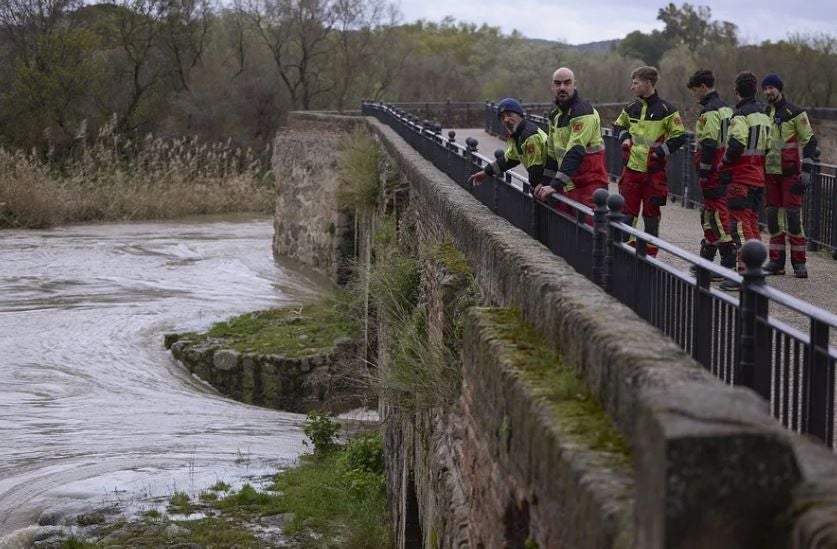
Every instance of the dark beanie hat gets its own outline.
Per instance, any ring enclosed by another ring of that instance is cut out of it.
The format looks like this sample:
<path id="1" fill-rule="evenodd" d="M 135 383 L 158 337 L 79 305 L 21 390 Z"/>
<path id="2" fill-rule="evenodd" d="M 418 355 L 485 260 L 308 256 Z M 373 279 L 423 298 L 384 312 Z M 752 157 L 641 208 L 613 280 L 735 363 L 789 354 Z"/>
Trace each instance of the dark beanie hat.
<path id="1" fill-rule="evenodd" d="M 783 89 L 783 83 L 779 76 L 775 73 L 771 73 L 766 75 L 762 81 L 761 85 L 763 89 L 768 86 L 774 87 L 781 92 Z"/>

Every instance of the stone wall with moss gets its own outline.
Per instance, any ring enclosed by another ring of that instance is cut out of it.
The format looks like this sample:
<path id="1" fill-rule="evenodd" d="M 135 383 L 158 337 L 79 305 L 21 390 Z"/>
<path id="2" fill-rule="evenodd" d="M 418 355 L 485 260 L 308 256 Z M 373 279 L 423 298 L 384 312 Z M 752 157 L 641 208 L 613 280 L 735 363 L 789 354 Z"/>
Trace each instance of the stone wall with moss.
<path id="1" fill-rule="evenodd" d="M 290 412 L 303 413 L 314 410 L 327 410 L 333 413 L 340 413 L 369 403 L 359 401 L 356 379 L 359 374 L 357 342 L 348 337 L 336 340 L 333 350 L 305 356 L 290 356 L 236 351 L 212 341 L 198 342 L 186 337 L 174 335 L 167 339 L 166 346 L 172 351 L 172 355 L 193 374 L 225 395 L 242 402 Z"/>
<path id="2" fill-rule="evenodd" d="M 409 186 L 409 208 L 396 216 L 397 240 L 407 247 L 389 255 L 377 249 L 368 254 L 377 265 L 400 255 L 410 273 L 410 260 L 421 265 L 418 297 L 409 301 L 408 314 L 387 314 L 385 298 L 369 310 L 378 315 L 377 342 L 382 414 L 386 421 L 387 468 L 393 524 L 399 547 L 538 547 L 678 549 L 788 548 L 793 535 L 814 539 L 811 505 L 799 499 L 799 491 L 837 474 L 837 463 L 829 451 L 782 428 L 768 413 L 764 401 L 748 390 L 725 386 L 703 369 L 678 346 L 533 240 L 490 212 L 413 150 L 392 130 L 368 118 L 367 127 L 387 152 L 387 161 Z M 473 310 L 474 300 L 492 307 Z M 372 287 L 371 295 L 386 298 Z"/>

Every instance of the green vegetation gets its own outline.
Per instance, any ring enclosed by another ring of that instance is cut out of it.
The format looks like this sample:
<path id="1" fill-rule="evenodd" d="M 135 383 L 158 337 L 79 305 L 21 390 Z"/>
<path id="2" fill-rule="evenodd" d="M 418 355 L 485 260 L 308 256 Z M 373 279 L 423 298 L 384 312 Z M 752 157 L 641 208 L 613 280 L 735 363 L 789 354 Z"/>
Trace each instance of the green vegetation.
<path id="1" fill-rule="evenodd" d="M 297 357 L 317 354 L 332 348 L 335 340 L 340 337 L 352 337 L 357 331 L 356 320 L 348 314 L 351 304 L 342 296 L 295 308 L 284 308 L 248 313 L 214 325 L 206 332 L 201 334 L 185 334 L 181 337 L 196 344 L 208 340 L 215 340 L 224 347 L 242 352 L 255 352 L 267 354 L 277 353 L 289 357 Z"/>
<path id="2" fill-rule="evenodd" d="M 321 459 L 303 461 L 301 466 L 277 475 L 273 488 L 281 494 L 277 498 L 284 512 L 292 512 L 294 516 L 285 530 L 288 535 L 303 534 L 307 529 L 322 535 L 324 539 L 318 541 L 310 537 L 303 547 L 380 548 L 392 547 L 391 535 L 387 519 L 382 439 L 378 434 L 365 434 L 351 439 L 347 445 Z"/>
<path id="3" fill-rule="evenodd" d="M 351 136 L 348 146 L 341 154 L 338 166 L 338 174 L 340 181 L 337 197 L 337 201 L 340 208 L 353 209 L 366 214 L 374 212 L 378 205 L 380 170 L 380 164 L 383 157 L 377 144 L 368 133 L 357 131 Z"/>
<path id="4" fill-rule="evenodd" d="M 461 371 L 458 357 L 464 311 L 479 301 L 480 296 L 470 270 L 463 256 L 449 242 L 431 243 L 419 254 L 414 255 L 399 243 L 394 221 L 385 219 L 378 224 L 374 241 L 376 261 L 369 275 L 370 297 L 389 335 L 387 340 L 389 361 L 377 382 L 377 390 L 388 402 L 409 413 L 452 404 L 459 395 L 461 382 Z M 421 267 L 427 259 L 440 270 L 449 274 L 443 283 L 446 287 L 444 301 L 451 301 L 440 305 L 445 309 L 441 338 L 431 337 L 428 331 L 428 304 L 423 301 L 421 293 Z"/>
<path id="5" fill-rule="evenodd" d="M 307 413 L 307 423 L 304 428 L 304 432 L 306 436 L 310 441 L 313 447 L 315 457 L 321 457 L 331 452 L 337 448 L 337 439 L 340 427 L 332 418 L 328 412 L 315 410 Z"/>
<path id="6" fill-rule="evenodd" d="M 548 347 L 540 334 L 530 325 L 524 322 L 519 312 L 513 309 L 492 308 L 483 310 L 486 318 L 490 319 L 493 328 L 495 341 L 504 345 L 502 352 L 507 353 L 509 366 L 518 371 L 521 379 L 525 380 L 536 398 L 544 399 L 552 406 L 556 423 L 560 425 L 562 434 L 570 436 L 591 449 L 610 453 L 623 463 L 629 463 L 630 449 L 625 440 L 616 429 L 612 421 L 589 391 L 584 383 L 572 369 L 563 363 L 558 355 Z"/>
<path id="7" fill-rule="evenodd" d="M 183 514 L 185 509 L 210 515 L 200 519 L 171 521 L 159 512 L 147 512 L 142 519 L 129 523 L 120 521 L 106 527 L 105 531 L 115 535 L 107 541 L 94 543 L 74 536 L 64 541 L 63 548 L 83 549 L 112 546 L 131 547 L 164 547 L 176 544 L 197 544 L 203 546 L 253 548 L 273 547 L 269 540 L 258 537 L 255 526 L 264 523 L 265 517 L 281 517 L 283 535 L 293 542 L 292 546 L 306 549 L 323 548 L 387 549 L 393 545 L 387 515 L 382 439 L 378 433 L 366 433 L 350 438 L 345 445 L 336 446 L 325 455 L 303 457 L 300 467 L 277 473 L 268 489 L 260 491 L 248 484 L 222 498 L 201 499 L 200 503 L 192 503 L 185 493 L 177 492 L 170 497 L 168 513 Z M 203 493 L 213 493 L 213 488 L 228 492 L 230 486 L 220 483 Z"/>
<path id="8" fill-rule="evenodd" d="M 177 492 L 171 496 L 167 510 L 169 513 L 186 514 L 190 514 L 194 511 L 188 495 L 184 492 Z"/>

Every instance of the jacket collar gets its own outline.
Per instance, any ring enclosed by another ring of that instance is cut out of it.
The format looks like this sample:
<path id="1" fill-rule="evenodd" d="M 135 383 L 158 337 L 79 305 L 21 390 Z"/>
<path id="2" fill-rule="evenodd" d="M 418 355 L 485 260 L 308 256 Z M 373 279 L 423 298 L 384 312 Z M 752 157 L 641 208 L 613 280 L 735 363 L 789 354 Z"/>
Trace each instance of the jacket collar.
<path id="1" fill-rule="evenodd" d="M 705 95 L 700 101 L 700 104 L 704 106 L 708 104 L 711 100 L 718 97 L 719 95 L 717 91 L 713 90 Z"/>

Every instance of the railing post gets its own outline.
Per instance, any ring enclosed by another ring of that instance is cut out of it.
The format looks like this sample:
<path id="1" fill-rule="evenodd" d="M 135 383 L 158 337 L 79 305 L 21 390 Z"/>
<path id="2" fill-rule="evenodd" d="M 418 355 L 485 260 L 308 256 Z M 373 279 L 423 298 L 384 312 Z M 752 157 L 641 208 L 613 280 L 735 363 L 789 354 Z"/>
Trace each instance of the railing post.
<path id="1" fill-rule="evenodd" d="M 815 167 L 815 170 L 811 177 L 811 183 L 805 194 L 804 207 L 803 212 L 805 220 L 805 233 L 807 237 L 807 251 L 817 251 L 820 247 L 817 241 L 823 241 L 822 228 L 823 224 L 821 219 L 822 215 L 822 181 L 819 170 Z M 832 226 L 832 231 L 837 229 Z"/>
<path id="2" fill-rule="evenodd" d="M 819 438 L 829 447 L 833 445 L 834 404 L 834 370 L 829 360 L 829 325 L 811 318 L 810 333 L 810 345 L 806 353 L 806 370 L 810 379 L 807 388 L 804 431 Z"/>
<path id="3" fill-rule="evenodd" d="M 743 245 L 740 251 L 741 257 L 746 267 L 742 274 L 743 282 L 741 289 L 740 305 L 739 361 L 735 377 L 735 383 L 753 389 L 763 397 L 769 399 L 771 368 L 769 360 L 765 363 L 757 360 L 757 344 L 770 347 L 768 341 L 759 342 L 758 333 L 764 331 L 758 329 L 759 320 L 766 321 L 767 309 L 767 299 L 753 290 L 765 284 L 765 273 L 761 267 L 767 256 L 767 250 L 763 243 L 757 240 L 749 240 Z"/>
<path id="4" fill-rule="evenodd" d="M 605 247 L 604 268 L 602 275 L 603 289 L 608 293 L 612 293 L 613 264 L 613 260 L 616 244 L 622 242 L 623 238 L 621 234 L 617 234 L 618 229 L 614 228 L 614 223 L 622 222 L 624 218 L 622 212 L 625 202 L 621 194 L 613 193 L 608 196 L 607 203 L 608 210 L 607 219 L 607 230 Z"/>
<path id="5" fill-rule="evenodd" d="M 474 168 L 475 162 L 475 156 L 474 156 L 478 149 L 478 140 L 473 137 L 468 137 L 466 140 L 466 151 L 465 159 L 466 165 L 464 170 L 466 178 L 470 177 L 475 172 Z M 473 186 L 469 191 L 473 194 Z"/>
<path id="6" fill-rule="evenodd" d="M 603 281 L 605 250 L 605 234 L 607 226 L 607 217 L 608 211 L 607 204 L 609 193 L 606 189 L 600 188 L 595 191 L 592 198 L 594 203 L 593 228 L 593 239 L 592 262 L 591 278 L 594 283 L 603 287 Z"/>

